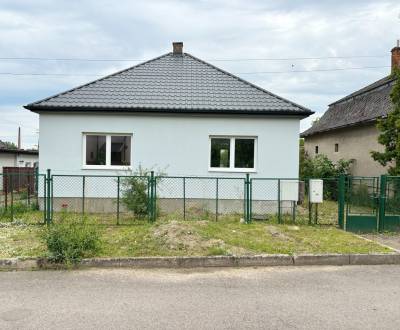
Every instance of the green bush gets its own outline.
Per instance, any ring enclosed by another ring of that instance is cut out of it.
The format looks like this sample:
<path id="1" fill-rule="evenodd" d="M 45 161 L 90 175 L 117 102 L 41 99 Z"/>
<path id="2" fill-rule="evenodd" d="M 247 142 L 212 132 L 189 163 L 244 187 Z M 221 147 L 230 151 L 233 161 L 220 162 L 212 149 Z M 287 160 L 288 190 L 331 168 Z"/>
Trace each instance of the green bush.
<path id="1" fill-rule="evenodd" d="M 89 225 L 84 221 L 77 223 L 72 221 L 68 221 L 66 212 L 59 222 L 54 223 L 44 230 L 42 235 L 42 239 L 46 245 L 49 253 L 49 258 L 52 262 L 71 264 L 78 263 L 82 258 L 92 256 L 100 250 L 100 234 L 96 226 Z"/>
<path id="2" fill-rule="evenodd" d="M 122 202 L 128 210 L 132 212 L 136 218 L 140 219 L 144 219 L 148 216 L 149 198 L 149 177 L 151 173 L 151 170 L 145 169 L 140 166 L 137 171 L 122 179 L 121 183 L 123 188 L 122 193 Z M 164 176 L 165 174 L 161 172 L 158 172 L 154 175 L 159 176 Z M 157 179 L 156 184 L 160 184 L 160 179 Z"/>
<path id="3" fill-rule="evenodd" d="M 348 160 L 340 159 L 336 164 L 331 161 L 326 155 L 320 154 L 312 158 L 305 154 L 301 159 L 300 168 L 300 176 L 302 179 L 307 178 L 330 178 L 337 177 L 341 174 L 348 174 L 351 166 L 354 160 Z"/>
<path id="4" fill-rule="evenodd" d="M 122 184 L 124 188 L 122 196 L 122 202 L 128 210 L 132 211 L 135 217 L 142 219 L 146 217 L 148 213 L 149 198 L 148 195 L 148 178 L 139 177 L 133 176 L 135 177 L 128 177 L 123 179 Z"/>

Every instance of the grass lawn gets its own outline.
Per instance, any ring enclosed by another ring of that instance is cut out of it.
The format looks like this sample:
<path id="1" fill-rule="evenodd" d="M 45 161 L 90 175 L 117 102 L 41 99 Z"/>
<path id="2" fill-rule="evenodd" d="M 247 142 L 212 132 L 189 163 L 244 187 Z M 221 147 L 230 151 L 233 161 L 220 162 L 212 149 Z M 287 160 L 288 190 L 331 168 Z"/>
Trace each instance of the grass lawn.
<path id="1" fill-rule="evenodd" d="M 136 221 L 129 225 L 97 225 L 102 237 L 102 247 L 97 256 L 102 257 L 147 256 L 174 256 L 235 255 L 274 254 L 280 253 L 289 254 L 312 253 L 360 253 L 391 252 L 391 250 L 376 243 L 367 241 L 353 235 L 330 226 L 318 225 L 314 226 L 285 224 L 281 225 L 275 224 L 273 220 L 256 222 L 248 225 L 239 223 L 239 217 L 221 217 L 220 221 L 187 221 L 170 219 L 160 219 L 153 224 L 145 221 Z M 43 256 L 46 252 L 46 248 L 40 240 L 40 233 L 46 227 L 35 225 L 0 223 L 0 258 L 24 256 Z"/>

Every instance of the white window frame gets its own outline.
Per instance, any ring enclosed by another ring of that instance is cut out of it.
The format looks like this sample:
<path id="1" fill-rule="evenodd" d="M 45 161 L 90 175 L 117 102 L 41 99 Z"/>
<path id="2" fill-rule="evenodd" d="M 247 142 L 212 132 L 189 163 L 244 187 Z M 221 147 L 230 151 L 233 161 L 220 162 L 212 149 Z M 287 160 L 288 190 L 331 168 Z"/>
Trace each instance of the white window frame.
<path id="1" fill-rule="evenodd" d="M 258 147 L 258 136 L 250 136 L 232 135 L 226 136 L 228 135 L 209 135 L 208 162 L 208 172 L 226 172 L 249 173 L 253 173 L 257 172 Z M 254 168 L 235 168 L 234 159 L 235 161 L 235 139 L 249 139 L 254 140 Z M 211 167 L 211 141 L 213 138 L 226 139 L 230 139 L 230 156 L 229 163 L 230 167 Z"/>
<path id="2" fill-rule="evenodd" d="M 132 170 L 133 158 L 132 156 L 133 152 L 133 133 L 115 133 L 93 132 L 82 132 L 82 169 L 88 169 L 111 170 Z M 86 165 L 86 136 L 106 136 L 106 165 Z M 115 165 L 111 165 L 111 136 L 130 136 L 131 140 L 130 160 L 130 165 L 128 166 Z"/>

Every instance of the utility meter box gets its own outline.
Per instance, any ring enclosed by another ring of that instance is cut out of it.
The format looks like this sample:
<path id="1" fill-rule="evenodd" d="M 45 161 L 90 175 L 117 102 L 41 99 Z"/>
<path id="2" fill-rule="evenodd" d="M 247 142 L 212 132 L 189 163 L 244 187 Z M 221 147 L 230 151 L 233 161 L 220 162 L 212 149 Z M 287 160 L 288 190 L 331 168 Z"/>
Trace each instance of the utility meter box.
<path id="1" fill-rule="evenodd" d="M 298 194 L 299 181 L 297 180 L 281 180 L 280 183 L 280 199 L 283 201 L 296 201 L 297 203 L 298 199 L 299 193 Z"/>
<path id="2" fill-rule="evenodd" d="M 323 201 L 323 180 L 319 179 L 310 179 L 309 182 L 309 199 L 311 203 L 322 203 Z"/>

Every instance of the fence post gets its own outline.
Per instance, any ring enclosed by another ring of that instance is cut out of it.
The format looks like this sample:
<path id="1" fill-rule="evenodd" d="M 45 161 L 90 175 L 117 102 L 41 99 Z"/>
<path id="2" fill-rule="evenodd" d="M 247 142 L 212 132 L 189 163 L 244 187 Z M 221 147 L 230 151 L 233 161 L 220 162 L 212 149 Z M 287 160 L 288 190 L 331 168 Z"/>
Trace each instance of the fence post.
<path id="1" fill-rule="evenodd" d="M 154 171 L 151 171 L 150 184 L 150 221 L 153 222 L 154 220 L 155 215 L 154 206 L 155 206 L 154 201 L 154 196 L 155 192 L 154 185 Z"/>
<path id="2" fill-rule="evenodd" d="M 156 219 L 157 215 L 157 197 L 157 180 L 156 175 L 155 177 L 153 172 L 153 223 Z"/>
<path id="3" fill-rule="evenodd" d="M 7 210 L 8 204 L 8 198 L 9 182 L 8 174 L 7 172 L 3 172 L 3 191 L 5 194 L 5 198 L 4 202 L 5 206 L 5 210 Z"/>
<path id="4" fill-rule="evenodd" d="M 383 232 L 384 228 L 384 222 L 385 210 L 386 196 L 387 176 L 388 175 L 381 175 L 380 184 L 379 206 L 378 219 L 378 230 Z"/>
<path id="5" fill-rule="evenodd" d="M 36 195 L 38 195 L 39 187 L 39 168 L 37 167 L 35 167 L 35 174 L 34 172 L 35 180 L 35 187 L 34 192 L 35 190 Z"/>
<path id="6" fill-rule="evenodd" d="M 119 225 L 120 209 L 120 176 L 118 176 L 117 179 L 117 225 Z"/>
<path id="7" fill-rule="evenodd" d="M 218 221 L 218 207 L 219 191 L 219 180 L 220 179 L 216 178 L 216 221 Z"/>
<path id="8" fill-rule="evenodd" d="M 344 218 L 345 198 L 346 191 L 345 186 L 345 176 L 344 174 L 340 174 L 339 178 L 339 182 L 338 193 L 339 194 L 338 199 L 338 224 L 341 229 L 344 229 Z"/>
<path id="9" fill-rule="evenodd" d="M 11 222 L 13 221 L 14 209 L 14 192 L 13 194 L 14 188 L 14 178 L 11 176 L 14 174 L 10 174 L 11 179 L 10 182 L 11 198 Z"/>
<path id="10" fill-rule="evenodd" d="M 51 211 L 52 208 L 51 203 L 52 205 L 51 196 L 51 170 L 49 169 L 47 169 L 47 175 L 46 179 L 47 187 L 47 194 L 46 198 L 47 208 L 46 206 L 47 212 L 46 221 L 48 225 L 52 222 Z"/>
<path id="11" fill-rule="evenodd" d="M 186 179 L 187 178 L 183 177 L 183 217 L 185 221 L 186 219 Z"/>
<path id="12" fill-rule="evenodd" d="M 281 181 L 282 180 L 278 179 L 278 221 L 279 225 L 281 222 L 281 191 L 280 193 L 281 185 Z"/>
<path id="13" fill-rule="evenodd" d="M 250 177 L 249 173 L 246 173 L 245 184 L 245 221 L 247 224 L 251 222 L 250 209 L 250 188 L 249 190 L 250 182 Z"/>
<path id="14" fill-rule="evenodd" d="M 43 177 L 43 208 L 44 224 L 48 223 L 47 222 L 47 184 L 46 173 Z"/>
<path id="15" fill-rule="evenodd" d="M 85 175 L 83 175 L 82 178 L 82 215 L 86 214 L 85 213 L 85 180 L 86 182 L 85 177 Z"/>

